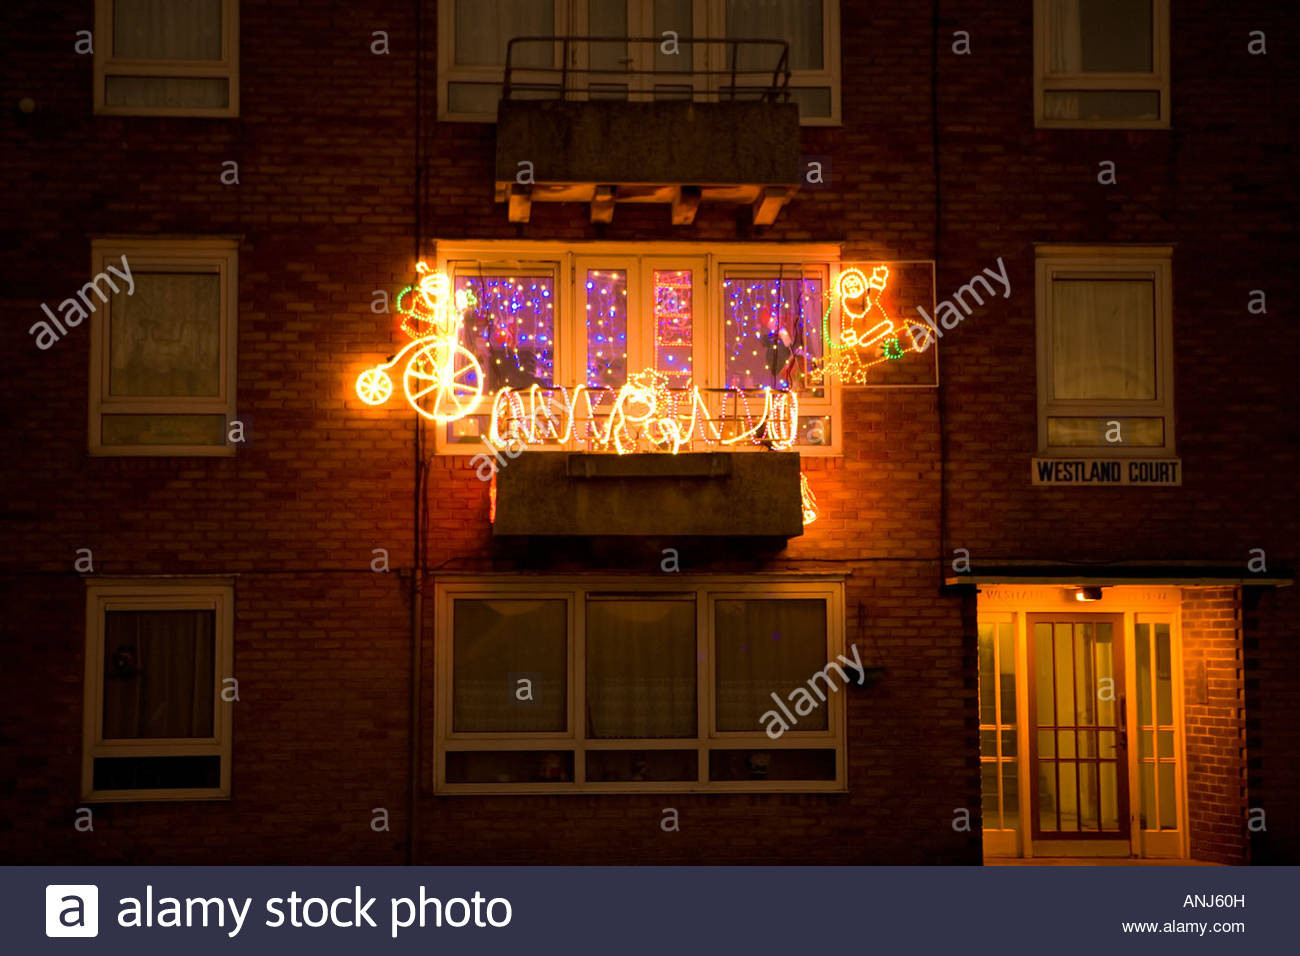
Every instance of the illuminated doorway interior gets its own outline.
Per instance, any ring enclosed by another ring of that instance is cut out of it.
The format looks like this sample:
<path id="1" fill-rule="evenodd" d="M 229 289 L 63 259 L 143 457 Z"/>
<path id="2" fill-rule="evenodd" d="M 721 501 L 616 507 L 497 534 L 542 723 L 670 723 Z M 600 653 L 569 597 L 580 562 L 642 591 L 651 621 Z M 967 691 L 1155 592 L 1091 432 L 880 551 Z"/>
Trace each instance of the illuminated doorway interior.
<path id="1" fill-rule="evenodd" d="M 978 600 L 981 774 L 984 849 L 987 856 L 1187 858 L 1188 851 L 1180 620 L 1181 594 L 1178 588 L 1107 586 L 1094 601 L 1077 601 L 1072 586 L 982 586 Z"/>

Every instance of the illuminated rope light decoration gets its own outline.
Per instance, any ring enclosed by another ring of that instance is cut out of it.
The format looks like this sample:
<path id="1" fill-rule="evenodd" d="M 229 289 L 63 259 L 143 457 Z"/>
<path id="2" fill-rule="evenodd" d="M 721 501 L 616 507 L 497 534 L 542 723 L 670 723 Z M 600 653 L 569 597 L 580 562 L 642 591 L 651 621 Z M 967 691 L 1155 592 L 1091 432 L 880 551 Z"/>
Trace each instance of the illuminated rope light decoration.
<path id="1" fill-rule="evenodd" d="M 570 388 L 533 384 L 525 390 L 502 386 L 493 398 L 487 439 L 500 448 L 515 440 L 529 446 L 561 445 L 576 439 L 595 451 L 678 453 L 698 443 L 727 447 L 747 443 L 776 450 L 791 449 L 798 436 L 798 396 L 792 388 L 722 388 L 712 403 L 690 381 L 689 354 L 684 370 L 664 361 L 676 349 L 689 349 L 691 340 L 691 275 L 685 271 L 656 273 L 656 361 L 670 366 L 631 372 L 621 386 L 586 384 Z M 417 281 L 395 297 L 401 330 L 412 340 L 385 362 L 360 373 L 354 387 L 359 398 L 369 406 L 383 405 L 393 395 L 394 383 L 388 371 L 404 361 L 403 388 L 407 401 L 422 417 L 446 424 L 476 413 L 483 397 L 485 375 L 477 357 L 461 343 L 466 313 L 481 302 L 470 287 L 453 290 L 447 275 L 417 262 Z M 604 306 L 590 340 L 599 343 L 597 361 L 588 364 L 588 381 L 601 382 L 622 371 L 626 358 L 626 278 L 619 273 L 592 272 L 589 279 L 614 279 L 599 290 Z M 550 288 L 539 285 L 529 286 L 530 298 L 517 283 L 506 290 L 482 289 L 495 295 L 510 315 L 525 307 L 540 315 L 550 308 Z M 490 320 L 482 338 L 493 346 L 522 354 L 529 336 L 520 328 L 498 329 Z M 551 368 L 549 326 L 536 325 L 532 338 L 539 345 L 537 370 L 548 377 Z M 801 475 L 801 508 L 805 525 L 818 517 L 816 501 L 805 477 Z M 489 492 L 490 521 L 496 518 L 495 474 Z"/>
<path id="2" fill-rule="evenodd" d="M 889 276 L 888 266 L 875 266 L 870 279 L 858 268 L 846 269 L 838 278 L 834 295 L 823 316 L 823 339 L 827 343 L 825 358 L 814 360 L 810 373 L 810 381 L 818 385 L 827 377 L 835 377 L 845 384 L 864 384 L 868 382 L 870 369 L 885 362 L 901 359 L 907 351 L 920 351 L 909 329 L 909 344 L 904 345 L 895 324 L 886 311 L 881 301 Z M 829 319 L 837 297 L 848 328 L 842 329 L 839 343 L 834 343 L 830 338 Z"/>
<path id="3" fill-rule="evenodd" d="M 401 329 L 413 340 L 386 362 L 361 373 L 355 385 L 358 397 L 368 405 L 382 405 L 392 394 L 394 385 L 387 371 L 403 360 L 407 361 L 402 375 L 404 392 L 408 402 L 423 417 L 442 423 L 455 421 L 471 414 L 477 409 L 482 396 L 484 375 L 474 355 L 459 344 L 462 316 L 475 302 L 473 294 L 464 290 L 456 292 L 453 309 L 448 307 L 451 299 L 451 285 L 445 273 L 432 271 L 422 260 L 416 267 L 419 278 L 415 286 L 404 289 L 397 295 L 396 306 L 402 316 Z"/>
<path id="4" fill-rule="evenodd" d="M 806 476 L 800 473 L 802 520 L 803 525 L 807 526 L 815 521 L 819 515 L 819 510 L 816 499 L 811 489 Z"/>
<path id="5" fill-rule="evenodd" d="M 652 368 L 633 373 L 621 388 L 560 387 L 544 389 L 536 384 L 525 391 L 502 388 L 494 399 L 488 437 L 499 448 L 514 439 L 527 445 L 563 444 L 575 438 L 594 450 L 627 454 L 639 451 L 677 453 L 697 440 L 709 445 L 732 446 L 746 441 L 781 451 L 790 448 L 797 438 L 798 402 L 795 392 L 762 388 L 762 410 L 756 415 L 750 405 L 751 392 L 728 390 L 723 393 L 721 415 L 716 420 L 699 388 L 670 389 L 668 375 Z M 731 400 L 732 414 L 727 415 L 727 399 Z"/>

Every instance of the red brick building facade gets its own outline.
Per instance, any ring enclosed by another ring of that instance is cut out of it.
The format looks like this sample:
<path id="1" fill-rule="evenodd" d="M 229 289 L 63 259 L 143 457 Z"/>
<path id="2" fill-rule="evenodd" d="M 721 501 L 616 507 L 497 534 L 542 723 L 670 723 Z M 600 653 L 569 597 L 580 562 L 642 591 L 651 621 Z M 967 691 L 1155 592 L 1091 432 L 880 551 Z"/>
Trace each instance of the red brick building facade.
<path id="1" fill-rule="evenodd" d="M 93 109 L 97 54 L 77 52 L 80 30 L 105 39 L 88 2 L 11 5 L 3 48 L 14 79 L 1 121 L 9 186 L 4 195 L 5 496 L 4 631 L 12 678 L 3 709 L 5 858 L 20 863 L 979 863 L 984 855 L 1069 855 L 1068 840 L 1026 839 L 1031 798 L 1025 719 L 985 721 L 981 706 L 982 632 L 1005 623 L 1024 696 L 1037 619 L 1081 623 L 1052 604 L 1081 586 L 1098 586 L 1133 665 L 1166 626 L 1177 677 L 1163 663 L 1130 673 L 1133 734 L 1141 734 L 1139 673 L 1177 700 L 1168 722 L 1172 825 L 1111 855 L 1188 857 L 1219 862 L 1294 862 L 1298 856 L 1296 592 L 1285 585 L 1296 556 L 1297 337 L 1285 322 L 1295 303 L 1292 151 L 1298 79 L 1282 4 L 1179 2 L 1168 19 L 1164 128 L 1056 128 L 1036 124 L 1033 3 L 823 4 L 824 50 L 838 123 L 799 126 L 798 157 L 824 159 L 829 185 L 801 184 L 770 225 L 755 225 L 749 207 L 702 201 L 691 225 L 674 225 L 663 203 L 617 203 L 611 223 L 596 223 L 587 202 L 533 202 L 527 222 L 513 222 L 493 191 L 499 146 L 495 124 L 443 119 L 439 3 L 238 5 L 237 116 L 118 115 Z M 622 242 L 646 255 L 660 244 L 840 247 L 827 278 L 849 263 L 933 262 L 933 299 L 894 302 L 896 319 L 915 319 L 1001 260 L 1010 286 L 943 334 L 929 379 L 907 387 L 843 387 L 836 412 L 837 452 L 801 457 L 821 515 L 778 548 L 665 534 L 607 540 L 500 541 L 489 518 L 490 489 L 467 454 L 444 454 L 424 427 L 425 481 L 417 485 L 416 414 L 403 402 L 368 409 L 353 391 L 357 374 L 403 344 L 394 316 L 371 305 L 410 282 L 417 255 L 441 263 L 458 244 Z M 831 631 L 882 673 L 829 699 L 837 785 L 614 792 L 442 792 L 440 710 L 447 692 L 445 582 L 523 580 L 543 573 L 575 581 L 622 574 L 633 590 L 677 572 L 703 595 L 713 577 L 837 580 Z M 91 319 L 40 349 L 30 328 L 92 275 L 92 243 L 225 239 L 236 252 L 233 416 L 245 429 L 228 454 L 90 454 Z M 1169 249 L 1173 421 L 1179 485 L 1111 487 L 1035 484 L 1032 459 L 1051 459 L 1038 441 L 1043 249 L 1066 247 Z M 102 800 L 86 790 L 90 587 L 162 581 L 229 587 L 232 671 L 238 682 L 221 799 Z M 1019 777 L 1020 825 L 989 825 L 988 747 L 996 733 Z M 664 548 L 678 553 L 680 572 L 664 571 Z M 599 32 L 574 18 L 567 33 Z"/>

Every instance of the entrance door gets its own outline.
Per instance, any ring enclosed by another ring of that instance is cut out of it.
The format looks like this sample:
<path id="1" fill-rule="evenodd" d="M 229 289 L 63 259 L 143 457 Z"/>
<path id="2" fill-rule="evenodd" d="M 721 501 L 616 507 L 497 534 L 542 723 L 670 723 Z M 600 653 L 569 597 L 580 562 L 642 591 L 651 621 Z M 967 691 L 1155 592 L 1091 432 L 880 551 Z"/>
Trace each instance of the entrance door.
<path id="1" fill-rule="evenodd" d="M 1030 720 L 1031 802 L 1029 809 L 1034 841 L 1090 841 L 1101 852 L 1111 843 L 1116 852 L 1129 853 L 1130 831 L 1122 616 L 1095 614 L 1031 614 L 1027 616 Z"/>

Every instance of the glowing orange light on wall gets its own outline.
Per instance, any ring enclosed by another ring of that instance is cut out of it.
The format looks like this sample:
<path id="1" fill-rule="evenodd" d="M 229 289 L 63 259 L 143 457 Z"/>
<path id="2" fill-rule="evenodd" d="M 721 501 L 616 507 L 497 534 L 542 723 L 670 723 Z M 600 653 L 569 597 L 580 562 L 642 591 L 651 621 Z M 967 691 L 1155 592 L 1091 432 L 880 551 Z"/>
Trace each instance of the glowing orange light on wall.
<path id="1" fill-rule="evenodd" d="M 514 439 L 530 446 L 548 443 L 564 444 L 574 438 L 587 443 L 591 448 L 625 454 L 640 451 L 678 452 L 697 441 L 730 447 L 745 441 L 779 450 L 791 448 L 797 438 L 798 402 L 795 392 L 762 388 L 762 412 L 756 415 L 749 406 L 750 394 L 741 389 L 727 391 L 745 427 L 725 436 L 698 387 L 675 390 L 667 387 L 668 376 L 659 370 L 647 369 L 632 374 L 618 390 L 593 389 L 584 385 L 546 389 L 551 394 L 544 399 L 541 386 L 533 385 L 526 392 L 503 388 L 494 397 L 488 439 L 499 448 Z M 579 434 L 580 424 L 586 424 L 585 434 Z"/>
<path id="2" fill-rule="evenodd" d="M 869 278 L 861 269 L 854 267 L 842 271 L 835 285 L 835 296 L 845 321 L 838 342 L 833 342 L 829 332 L 829 317 L 835 301 L 827 309 L 823 322 L 823 338 L 827 344 L 825 358 L 815 362 L 810 374 L 810 382 L 819 384 L 827 377 L 834 377 L 846 384 L 864 384 L 868 382 L 870 369 L 885 362 L 901 358 L 906 351 L 920 351 L 914 339 L 904 348 L 894 322 L 888 314 L 881 300 L 888 283 L 889 271 L 887 266 L 877 265 Z"/>
<path id="3" fill-rule="evenodd" d="M 814 522 L 819 515 L 819 509 L 816 500 L 805 475 L 801 473 L 800 477 L 802 521 L 804 527 Z"/>
<path id="4" fill-rule="evenodd" d="M 404 393 L 409 404 L 423 417 L 442 423 L 455 421 L 474 413 L 482 398 L 483 372 L 474 355 L 459 344 L 462 314 L 473 302 L 472 294 L 462 291 L 454 296 L 454 308 L 448 307 L 452 298 L 450 281 L 444 273 L 432 271 L 422 260 L 416 267 L 419 278 L 415 286 L 403 290 L 397 297 L 397 307 L 402 316 L 401 328 L 412 340 L 387 362 L 362 372 L 356 382 L 357 396 L 368 405 L 381 405 L 392 395 L 394 385 L 387 371 L 403 360 L 407 362 L 402 375 Z"/>

